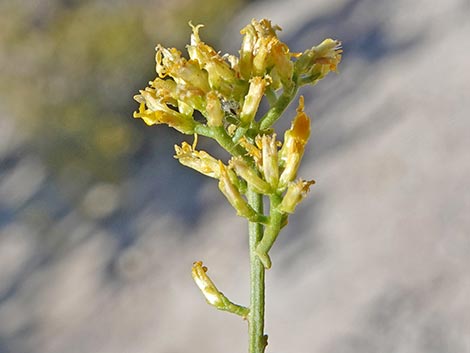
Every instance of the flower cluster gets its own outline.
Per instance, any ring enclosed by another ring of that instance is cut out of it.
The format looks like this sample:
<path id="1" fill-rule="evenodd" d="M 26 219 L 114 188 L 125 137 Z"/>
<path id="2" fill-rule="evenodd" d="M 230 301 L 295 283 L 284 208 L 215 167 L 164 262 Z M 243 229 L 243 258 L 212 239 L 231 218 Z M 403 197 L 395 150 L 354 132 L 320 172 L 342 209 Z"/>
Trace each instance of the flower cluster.
<path id="1" fill-rule="evenodd" d="M 156 67 L 157 77 L 134 98 L 141 104 L 134 117 L 141 118 L 149 125 L 166 124 L 183 133 L 195 135 L 195 142 L 191 145 L 185 142 L 180 146 L 175 146 L 176 156 L 180 163 L 208 176 L 219 180 L 219 188 L 239 215 L 253 222 L 264 224 L 265 234 L 258 247 L 257 254 L 267 269 L 271 266 L 268 252 L 281 228 L 287 223 L 287 218 L 305 196 L 313 182 L 297 179 L 297 173 L 310 133 L 310 120 L 304 111 L 303 96 L 299 101 L 297 112 L 290 129 L 285 132 L 283 142 L 276 140 L 276 134 L 271 127 L 295 96 L 299 87 L 308 84 L 313 85 L 332 71 L 336 71 L 342 53 L 340 42 L 330 39 L 302 53 L 291 53 L 286 44 L 280 41 L 276 34 L 280 28 L 267 20 L 253 21 L 242 30 L 243 38 L 239 57 L 220 54 L 200 39 L 199 32 L 201 25 L 192 26 L 191 44 L 187 46 L 189 59 L 183 57 L 181 52 L 174 48 L 156 47 Z M 206 152 L 196 150 L 197 135 L 203 135 L 214 139 L 233 156 L 226 164 Z M 251 207 L 245 196 L 248 189 L 270 198 L 270 215 L 260 214 Z M 258 108 L 264 96 L 268 98 L 270 108 L 264 116 L 257 117 Z M 195 110 L 202 114 L 203 120 L 195 118 Z"/>
<path id="2" fill-rule="evenodd" d="M 324 77 L 331 71 L 336 71 L 342 53 L 340 42 L 328 38 L 319 45 L 301 53 L 291 53 L 286 44 L 280 41 L 276 34 L 279 26 L 272 26 L 270 21 L 264 19 L 260 21 L 254 20 L 240 32 L 244 35 L 239 58 L 232 55 L 221 55 L 200 39 L 199 32 L 202 25 L 192 26 L 191 44 L 187 48 L 189 59 L 184 58 L 181 52 L 174 48 L 165 48 L 160 45 L 156 46 L 156 68 L 157 76 L 147 87 L 134 97 L 140 104 L 139 110 L 133 114 L 135 118 L 142 118 L 147 125 L 166 124 L 185 134 L 194 134 L 199 126 L 216 127 L 224 126 L 229 134 L 233 136 L 234 132 L 242 126 L 246 128 L 256 125 L 255 117 L 260 103 L 265 94 L 276 100 L 275 92 L 281 89 L 290 90 L 295 86 L 314 84 Z M 205 124 L 194 120 L 194 110 L 198 111 L 205 117 Z"/>

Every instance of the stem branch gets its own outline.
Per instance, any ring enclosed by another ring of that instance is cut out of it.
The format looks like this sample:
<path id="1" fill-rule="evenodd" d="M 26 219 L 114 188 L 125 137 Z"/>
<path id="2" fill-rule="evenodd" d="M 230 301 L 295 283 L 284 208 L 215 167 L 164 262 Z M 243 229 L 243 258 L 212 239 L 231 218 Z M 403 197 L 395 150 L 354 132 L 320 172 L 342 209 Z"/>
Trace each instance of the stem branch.
<path id="1" fill-rule="evenodd" d="M 260 123 L 260 129 L 263 130 L 270 128 L 280 117 L 282 113 L 283 113 L 295 96 L 298 90 L 298 84 L 293 83 L 292 87 L 286 88 L 284 90 L 277 100 L 268 111 L 260 120 L 259 125 Z"/>

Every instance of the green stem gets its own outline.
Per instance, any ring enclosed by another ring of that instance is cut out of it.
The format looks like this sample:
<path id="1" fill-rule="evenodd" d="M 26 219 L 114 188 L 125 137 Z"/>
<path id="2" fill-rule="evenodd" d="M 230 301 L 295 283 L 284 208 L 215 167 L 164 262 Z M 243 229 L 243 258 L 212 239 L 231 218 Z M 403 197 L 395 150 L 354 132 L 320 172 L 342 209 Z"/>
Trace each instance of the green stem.
<path id="1" fill-rule="evenodd" d="M 265 267 L 267 269 L 271 268 L 271 261 L 268 253 L 277 238 L 282 227 L 282 223 L 284 218 L 284 214 L 277 209 L 282 199 L 281 195 L 275 194 L 270 196 L 270 210 L 269 223 L 265 226 L 265 230 L 263 236 L 261 240 L 258 244 L 256 249 L 256 253 Z"/>
<path id="2" fill-rule="evenodd" d="M 233 141 L 231 137 L 227 133 L 223 127 L 211 127 L 201 124 L 197 124 L 194 129 L 194 132 L 200 135 L 208 137 L 216 140 L 221 147 L 234 156 L 242 156 L 244 159 L 246 152 L 242 146 Z"/>
<path id="3" fill-rule="evenodd" d="M 259 223 L 249 222 L 249 229 L 250 271 L 250 312 L 248 316 L 249 342 L 249 353 L 264 353 L 267 343 L 267 336 L 264 335 L 264 322 L 265 300 L 265 269 L 256 253 L 256 248 L 262 237 L 263 231 L 263 226 Z M 250 205 L 253 209 L 259 213 L 263 213 L 263 200 L 262 195 L 257 193 L 249 186 L 247 193 L 247 198 Z"/>
<path id="4" fill-rule="evenodd" d="M 277 121 L 288 106 L 295 96 L 298 90 L 298 85 L 293 83 L 292 87 L 288 88 L 286 87 L 275 103 L 261 119 L 260 118 L 259 124 L 261 131 L 269 128 Z"/>

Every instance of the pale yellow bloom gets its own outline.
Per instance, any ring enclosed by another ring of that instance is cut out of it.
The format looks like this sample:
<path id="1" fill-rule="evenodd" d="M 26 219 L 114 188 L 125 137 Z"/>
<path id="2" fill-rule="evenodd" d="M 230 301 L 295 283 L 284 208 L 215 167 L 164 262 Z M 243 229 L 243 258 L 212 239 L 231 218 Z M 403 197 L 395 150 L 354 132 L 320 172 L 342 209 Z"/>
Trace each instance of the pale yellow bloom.
<path id="1" fill-rule="evenodd" d="M 204 26 L 202 25 L 193 26 L 190 22 L 193 32 L 191 38 L 191 44 L 187 48 L 191 60 L 196 61 L 202 69 L 204 69 L 208 74 L 208 81 L 211 89 L 219 91 L 222 94 L 227 98 L 231 97 L 235 91 L 242 89 L 246 86 L 236 87 L 241 85 L 237 77 L 237 72 L 233 71 L 231 63 L 225 60 L 226 56 L 222 56 L 210 46 L 201 41 L 198 30 Z M 233 59 L 231 59 L 233 64 Z"/>
<path id="2" fill-rule="evenodd" d="M 189 89 L 198 90 L 200 95 L 204 95 L 211 90 L 208 80 L 208 76 L 207 71 L 203 70 L 202 69 L 196 60 L 187 60 L 181 56 L 181 52 L 180 52 L 174 48 L 167 49 L 159 45 L 156 48 L 156 70 L 160 77 L 161 78 L 168 76 L 172 77 L 175 82 L 183 87 L 188 86 Z"/>
<path id="3" fill-rule="evenodd" d="M 314 84 L 327 75 L 330 71 L 337 72 L 337 67 L 341 60 L 342 54 L 341 42 L 329 38 L 324 40 L 321 44 L 310 49 L 301 54 L 295 64 L 296 70 L 298 75 L 301 79 L 305 80 L 304 84 Z"/>
<path id="4" fill-rule="evenodd" d="M 133 98 L 140 103 L 138 112 L 134 112 L 134 118 L 142 118 L 147 125 L 166 124 L 185 134 L 192 134 L 194 131 L 195 122 L 193 118 L 168 107 L 167 103 L 164 101 L 164 97 L 158 97 L 148 87 L 145 91 L 141 90 L 139 95 L 137 95 Z"/>
<path id="5" fill-rule="evenodd" d="M 208 153 L 204 151 L 199 151 L 195 150 L 195 146 L 196 142 L 192 146 L 186 142 L 183 142 L 181 146 L 175 145 L 175 149 L 176 153 L 175 158 L 179 160 L 180 163 L 210 177 L 218 179 L 220 178 L 220 161 L 216 159 Z"/>
<path id="6" fill-rule="evenodd" d="M 239 142 L 240 145 L 247 151 L 248 155 L 252 157 L 258 167 L 261 168 L 262 164 L 262 151 L 261 151 L 259 146 L 253 144 L 244 136 L 243 135 Z"/>
<path id="7" fill-rule="evenodd" d="M 240 59 L 239 66 L 241 75 L 245 80 L 251 77 L 260 76 L 262 77 L 268 74 L 273 78 L 273 89 L 280 88 L 279 80 L 285 84 L 291 79 L 293 72 L 293 64 L 291 60 L 292 55 L 287 45 L 280 41 L 275 32 L 282 29 L 278 26 L 273 26 L 269 20 L 264 19 L 260 21 L 253 19 L 250 24 L 240 31 L 244 35 L 240 52 Z"/>
<path id="8" fill-rule="evenodd" d="M 341 47 L 341 42 L 329 38 L 324 40 L 321 44 L 314 48 L 316 58 L 315 59 L 315 63 L 323 65 L 328 65 L 328 69 L 332 71 L 337 71 L 337 66 L 341 60 L 343 51 Z"/>
<path id="9" fill-rule="evenodd" d="M 312 180 L 310 181 L 305 181 L 301 179 L 297 180 L 299 181 L 291 182 L 288 186 L 287 191 L 281 203 L 278 207 L 279 210 L 286 213 L 293 213 L 296 207 L 303 199 L 306 195 L 309 190 L 310 186 L 316 182 Z"/>

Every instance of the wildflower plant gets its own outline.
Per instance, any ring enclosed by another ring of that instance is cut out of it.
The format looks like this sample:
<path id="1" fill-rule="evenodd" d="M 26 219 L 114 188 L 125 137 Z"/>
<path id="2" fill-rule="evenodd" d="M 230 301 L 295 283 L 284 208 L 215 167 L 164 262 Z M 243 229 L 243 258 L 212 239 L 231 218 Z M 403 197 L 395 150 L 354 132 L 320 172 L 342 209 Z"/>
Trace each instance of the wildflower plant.
<path id="1" fill-rule="evenodd" d="M 193 263 L 192 276 L 208 303 L 218 309 L 238 315 L 248 321 L 249 353 L 263 353 L 267 345 L 267 336 L 264 331 L 265 270 L 271 268 L 272 263 L 269 252 L 283 227 L 287 225 L 289 217 L 306 195 L 314 181 L 297 178 L 297 174 L 310 134 L 310 119 L 304 111 L 304 98 L 300 96 L 296 114 L 282 141 L 278 140 L 278 136 L 272 125 L 279 119 L 302 86 L 316 84 L 331 71 L 336 71 L 342 55 L 341 42 L 329 38 L 302 53 L 292 53 L 286 44 L 280 41 L 276 34 L 280 27 L 272 25 L 268 19 L 258 21 L 254 20 L 241 31 L 243 38 L 239 56 L 223 55 L 202 41 L 199 34 L 202 25 L 192 25 L 191 41 L 187 48 L 189 60 L 174 48 L 156 47 L 156 78 L 134 98 L 141 105 L 133 117 L 143 119 L 147 125 L 166 124 L 184 134 L 194 135 L 194 143 L 183 142 L 181 146 L 175 146 L 176 158 L 182 164 L 218 181 L 218 187 L 239 216 L 247 219 L 250 260 L 250 304 L 246 307 L 231 302 L 216 286 L 207 274 L 207 269 L 200 260 Z M 224 162 L 197 148 L 198 134 L 213 139 L 232 157 Z M 264 115 L 259 116 L 258 109 L 263 98 L 268 102 L 269 108 Z M 269 210 L 265 214 L 263 205 L 269 202 Z M 195 110 L 204 118 L 195 118 Z"/>

